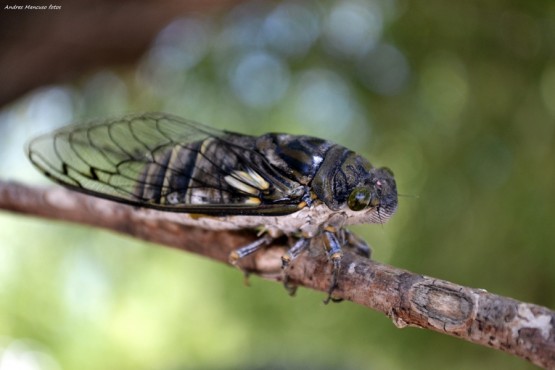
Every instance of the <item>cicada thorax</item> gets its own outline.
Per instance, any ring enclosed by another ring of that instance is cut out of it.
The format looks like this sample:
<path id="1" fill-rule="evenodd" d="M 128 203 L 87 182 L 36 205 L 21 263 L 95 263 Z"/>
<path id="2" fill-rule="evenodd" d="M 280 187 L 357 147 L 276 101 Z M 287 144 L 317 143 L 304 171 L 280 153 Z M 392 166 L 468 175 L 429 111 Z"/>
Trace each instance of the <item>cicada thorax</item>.
<path id="1" fill-rule="evenodd" d="M 344 147 L 322 139 L 306 136 L 297 136 L 285 134 L 266 134 L 256 139 L 256 148 L 266 158 L 273 168 L 278 170 L 286 177 L 300 184 L 305 185 L 307 190 L 323 203 L 332 211 L 339 211 L 346 208 L 349 202 L 349 197 L 357 196 L 359 191 L 369 198 L 362 209 L 367 208 L 371 199 L 375 203 L 369 207 L 375 209 L 379 206 L 384 213 L 384 218 L 394 211 L 396 207 L 396 192 L 394 180 L 388 169 L 376 169 L 363 157 Z"/>
<path id="2" fill-rule="evenodd" d="M 314 194 L 332 210 L 338 210 L 343 207 L 351 191 L 358 185 L 367 180 L 373 168 L 369 162 L 359 155 L 344 147 L 322 139 L 306 136 L 297 136 L 285 134 L 267 134 L 257 138 L 257 148 L 268 160 L 273 167 L 278 169 L 286 176 L 302 184 L 307 185 Z"/>
<path id="3" fill-rule="evenodd" d="M 301 184 L 306 185 L 310 184 L 328 152 L 335 144 L 322 139 L 306 136 L 297 136 L 286 134 L 280 134 L 270 133 L 259 137 L 256 141 L 257 150 L 265 157 L 272 166 L 280 171 L 286 176 Z"/>

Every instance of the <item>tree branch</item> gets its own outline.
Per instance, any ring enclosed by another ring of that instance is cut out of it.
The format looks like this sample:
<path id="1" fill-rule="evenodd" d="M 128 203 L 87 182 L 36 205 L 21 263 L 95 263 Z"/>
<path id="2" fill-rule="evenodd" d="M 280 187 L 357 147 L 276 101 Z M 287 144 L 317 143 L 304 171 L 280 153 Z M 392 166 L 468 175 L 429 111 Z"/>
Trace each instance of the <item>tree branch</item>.
<path id="1" fill-rule="evenodd" d="M 397 327 L 415 326 L 462 338 L 468 341 L 507 352 L 546 368 L 555 368 L 555 312 L 543 307 L 492 294 L 480 289 L 474 289 L 417 274 L 383 264 L 346 252 L 342 262 L 338 288 L 333 295 L 385 313 Z M 199 254 L 226 263 L 231 251 L 256 239 L 255 233 L 247 231 L 210 231 L 186 226 L 163 219 L 163 212 L 147 211 L 57 188 L 36 188 L 14 183 L 0 182 L 0 209 L 52 219 L 74 222 L 108 229 L 160 244 Z M 328 288 L 332 269 L 321 250 L 313 248 L 302 254 L 292 264 L 288 274 L 293 284 L 325 292 Z M 276 281 L 281 279 L 281 256 L 287 248 L 278 242 L 269 248 L 241 261 L 241 266 L 248 271 Z"/>

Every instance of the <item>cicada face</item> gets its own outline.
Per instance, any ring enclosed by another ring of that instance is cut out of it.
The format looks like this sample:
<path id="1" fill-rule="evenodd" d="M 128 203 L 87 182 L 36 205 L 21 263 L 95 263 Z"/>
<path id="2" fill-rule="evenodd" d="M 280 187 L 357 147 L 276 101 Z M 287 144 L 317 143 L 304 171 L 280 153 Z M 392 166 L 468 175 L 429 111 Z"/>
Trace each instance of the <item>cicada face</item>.
<path id="1" fill-rule="evenodd" d="M 343 147 L 336 145 L 329 152 L 323 162 L 312 183 L 314 191 L 323 202 L 331 209 L 337 211 L 346 211 L 350 218 L 346 224 L 363 223 L 382 223 L 389 219 L 397 207 L 397 194 L 396 185 L 392 171 L 387 168 L 375 168 L 365 159 L 359 155 Z"/>

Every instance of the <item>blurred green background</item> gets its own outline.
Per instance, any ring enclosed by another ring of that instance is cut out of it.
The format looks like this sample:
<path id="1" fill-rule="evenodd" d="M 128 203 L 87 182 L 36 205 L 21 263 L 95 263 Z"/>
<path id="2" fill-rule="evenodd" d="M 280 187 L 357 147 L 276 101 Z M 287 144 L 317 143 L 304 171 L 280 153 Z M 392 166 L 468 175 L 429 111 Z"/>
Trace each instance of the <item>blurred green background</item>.
<path id="1" fill-rule="evenodd" d="M 95 70 L 68 84 L 41 87 L 0 110 L 0 172 L 2 180 L 17 180 L 30 184 L 48 184 L 29 164 L 23 152 L 24 143 L 37 134 L 77 120 L 145 111 L 165 111 L 217 127 L 250 134 L 278 131 L 313 135 L 333 140 L 365 155 L 373 164 L 393 168 L 401 197 L 398 213 L 383 227 L 368 225 L 354 228 L 374 247 L 374 259 L 406 269 L 555 309 L 555 59 L 555 3 L 551 1 L 415 1 L 403 0 L 245 2 L 219 15 L 193 14 L 175 19 L 163 29 L 135 67 Z M 534 368 L 523 360 L 432 332 L 410 328 L 399 330 L 386 317 L 350 303 L 322 305 L 324 295 L 302 289 L 291 299 L 280 285 L 253 277 L 250 289 L 243 286 L 240 272 L 202 258 L 90 228 L 4 213 L 0 213 L 0 369 L 288 369 L 421 369 Z"/>

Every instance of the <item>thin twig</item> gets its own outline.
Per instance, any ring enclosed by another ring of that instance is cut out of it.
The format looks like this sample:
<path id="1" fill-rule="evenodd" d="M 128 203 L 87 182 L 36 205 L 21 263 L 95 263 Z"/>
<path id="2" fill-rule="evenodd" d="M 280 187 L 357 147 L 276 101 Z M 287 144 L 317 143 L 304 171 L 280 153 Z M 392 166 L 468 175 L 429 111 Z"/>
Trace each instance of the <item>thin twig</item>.
<path id="1" fill-rule="evenodd" d="M 474 289 L 417 274 L 373 261 L 347 252 L 342 262 L 338 288 L 333 295 L 385 313 L 397 327 L 413 326 L 429 329 L 513 354 L 545 368 L 555 368 L 555 312 L 543 307 L 492 294 L 480 289 Z M 53 219 L 75 222 L 108 229 L 160 244 L 199 254 L 226 263 L 231 251 L 256 239 L 256 235 L 249 231 L 210 231 L 187 226 L 164 219 L 163 213 L 149 211 L 146 218 L 144 210 L 83 195 L 60 188 L 38 188 L 0 181 L 0 209 Z M 317 248 L 311 248 L 296 259 L 288 272 L 291 283 L 324 292 L 328 289 L 331 269 L 324 254 Z M 275 244 L 242 262 L 242 267 L 248 271 L 276 281 L 281 279 L 281 256 L 287 247 L 282 244 Z"/>

